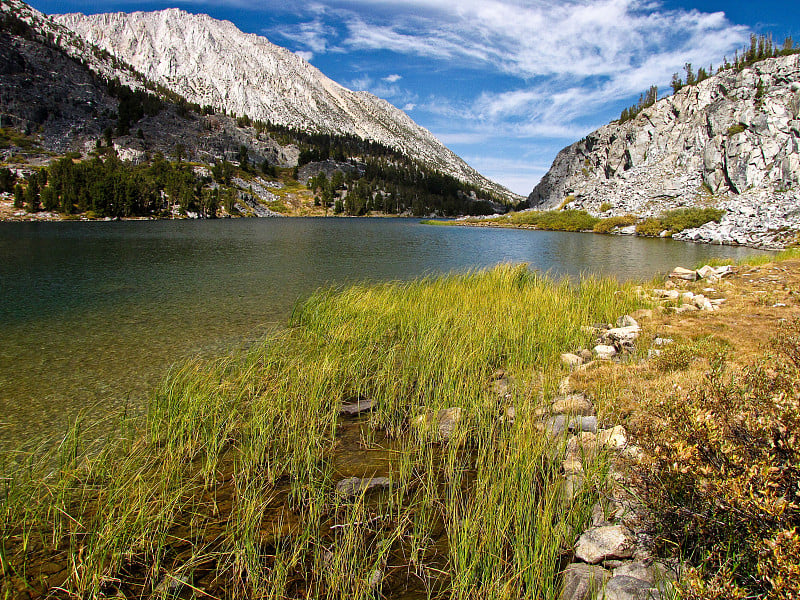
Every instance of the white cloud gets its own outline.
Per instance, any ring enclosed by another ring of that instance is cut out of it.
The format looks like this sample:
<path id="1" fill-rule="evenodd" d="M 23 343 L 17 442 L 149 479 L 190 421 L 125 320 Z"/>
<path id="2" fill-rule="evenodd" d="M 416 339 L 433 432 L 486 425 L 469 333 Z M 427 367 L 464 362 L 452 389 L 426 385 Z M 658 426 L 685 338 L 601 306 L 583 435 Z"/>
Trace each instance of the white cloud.
<path id="1" fill-rule="evenodd" d="M 408 112 L 412 111 L 416 108 L 416 104 L 414 103 L 406 103 L 402 108 L 403 112 Z"/>
<path id="2" fill-rule="evenodd" d="M 386 77 L 374 66 L 365 68 L 370 77 L 358 77 L 353 84 L 405 107 L 431 129 L 450 132 L 439 136 L 446 143 L 464 147 L 483 142 L 487 153 L 494 152 L 492 141 L 514 139 L 522 144 L 537 138 L 566 145 L 617 115 L 622 103 L 631 103 L 652 84 L 658 85 L 665 96 L 672 73 L 680 70 L 686 61 L 705 68 L 747 44 L 750 30 L 730 22 L 724 13 L 666 8 L 661 0 L 458 0 L 325 0 L 325 5 L 306 12 L 310 21 L 297 27 L 290 34 L 309 51 L 402 57 L 403 64 L 448 76 L 457 71 L 462 79 L 474 74 L 471 85 L 454 85 L 451 91 L 434 84 L 422 100 L 397 87 L 401 74 L 406 82 L 411 79 L 398 61 Z M 524 169 L 524 164 L 488 165 L 484 155 L 473 157 L 471 164 L 517 191 L 530 186 L 548 169 L 541 150 L 526 157 L 541 164 L 535 169 Z"/>
<path id="3" fill-rule="evenodd" d="M 306 61 L 309 62 L 313 59 L 314 55 L 314 53 L 309 51 L 296 51 L 295 54 Z"/>

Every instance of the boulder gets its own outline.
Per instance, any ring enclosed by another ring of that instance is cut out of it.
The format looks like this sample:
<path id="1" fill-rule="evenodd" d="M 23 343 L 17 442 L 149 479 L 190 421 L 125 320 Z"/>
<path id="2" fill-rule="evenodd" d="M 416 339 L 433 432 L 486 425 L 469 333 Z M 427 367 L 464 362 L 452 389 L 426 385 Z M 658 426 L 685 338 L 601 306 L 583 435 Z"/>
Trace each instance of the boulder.
<path id="1" fill-rule="evenodd" d="M 639 325 L 633 317 L 629 315 L 625 315 L 618 318 L 616 322 L 616 328 L 624 328 L 633 327 L 638 329 Z"/>
<path id="2" fill-rule="evenodd" d="M 575 354 L 569 353 L 564 353 L 560 355 L 561 363 L 571 369 L 581 365 L 584 361 L 583 358 Z"/>
<path id="3" fill-rule="evenodd" d="M 621 346 L 632 345 L 638 337 L 641 330 L 638 325 L 613 328 L 605 332 L 604 339 L 615 345 Z"/>
<path id="4" fill-rule="evenodd" d="M 623 575 L 613 577 L 607 582 L 603 596 L 605 600 L 657 600 L 662 598 L 661 592 L 646 581 L 641 580 L 633 577 Z"/>
<path id="5" fill-rule="evenodd" d="M 597 417 L 593 416 L 578 416 L 554 415 L 545 420 L 544 424 L 547 431 L 552 435 L 558 435 L 565 431 L 578 432 L 584 431 L 592 433 L 597 432 Z"/>
<path id="6" fill-rule="evenodd" d="M 590 462 L 596 458 L 598 450 L 598 443 L 595 435 L 590 432 L 581 432 L 580 436 L 576 436 L 569 439 L 565 451 L 565 457 L 562 463 L 562 467 L 565 473 L 574 473 L 583 471 L 583 461 Z"/>
<path id="7" fill-rule="evenodd" d="M 616 348 L 613 346 L 602 344 L 594 346 L 593 350 L 597 359 L 604 360 L 609 360 L 616 356 L 617 352 Z"/>
<path id="8" fill-rule="evenodd" d="M 563 573 L 563 579 L 562 588 L 559 596 L 559 600 L 587 600 L 592 597 L 603 588 L 605 584 L 612 575 L 609 571 L 599 566 L 590 565 L 583 563 L 572 563 L 566 567 Z"/>
<path id="9" fill-rule="evenodd" d="M 710 277 L 717 277 L 717 273 L 715 269 L 708 265 L 706 265 L 696 271 L 699 278 L 706 279 Z"/>
<path id="10" fill-rule="evenodd" d="M 627 562 L 614 570 L 614 577 L 623 576 L 632 577 L 654 585 L 656 577 L 655 569 L 651 566 L 646 565 L 642 562 L 638 561 L 634 561 L 630 562 Z"/>
<path id="11" fill-rule="evenodd" d="M 609 525 L 589 529 L 581 535 L 575 547 L 575 555 L 579 560 L 591 564 L 596 564 L 608 559 L 617 559 L 632 558 L 636 544 L 636 540 L 632 532 L 626 527 L 619 525 Z"/>
<path id="12" fill-rule="evenodd" d="M 697 272 L 692 270 L 687 269 L 680 267 L 676 267 L 669 275 L 670 278 L 679 279 L 689 281 L 693 281 L 697 280 Z"/>
<path id="13" fill-rule="evenodd" d="M 597 435 L 598 442 L 604 447 L 609 449 L 618 451 L 624 449 L 627 444 L 627 434 L 625 429 L 621 424 L 608 429 L 599 431 Z"/>

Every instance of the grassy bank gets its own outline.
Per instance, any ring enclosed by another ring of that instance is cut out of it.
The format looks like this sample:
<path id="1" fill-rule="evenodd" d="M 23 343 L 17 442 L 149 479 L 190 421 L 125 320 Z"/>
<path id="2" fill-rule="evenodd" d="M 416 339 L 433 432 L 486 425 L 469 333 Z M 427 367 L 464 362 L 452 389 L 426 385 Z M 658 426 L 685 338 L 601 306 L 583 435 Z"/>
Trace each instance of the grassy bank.
<path id="1" fill-rule="evenodd" d="M 643 219 L 631 214 L 604 218 L 594 216 L 583 210 L 570 209 L 543 211 L 534 210 L 511 213 L 490 218 L 467 218 L 455 221 L 441 221 L 431 220 L 423 221 L 422 224 L 433 225 L 475 225 L 560 231 L 581 231 L 607 234 L 624 227 L 635 225 L 636 235 L 648 237 L 669 237 L 686 229 L 698 227 L 711 221 L 719 221 L 724 213 L 722 210 L 710 208 L 683 208 L 665 212 L 659 217 Z"/>
<path id="2" fill-rule="evenodd" d="M 551 440 L 536 430 L 536 409 L 554 396 L 562 373 L 558 354 L 590 343 L 581 326 L 611 320 L 639 306 L 633 288 L 606 279 L 557 283 L 519 267 L 503 266 L 487 271 L 419 281 L 320 292 L 298 308 L 288 329 L 245 353 L 206 363 L 192 362 L 175 371 L 153 397 L 145 423 L 122 419 L 114 437 L 94 448 L 75 426 L 54 454 L 35 457 L 4 470 L 1 560 L 4 597 L 172 596 L 225 598 L 350 597 L 548 598 L 557 595 L 558 573 L 606 480 L 603 460 L 585 474 L 589 484 L 571 503 L 565 503 L 560 458 L 565 440 Z M 412 426 L 416 416 L 460 406 L 463 416 L 447 442 L 434 426 Z M 336 492 L 336 482 L 349 477 L 388 476 L 392 485 L 381 492 L 348 496 Z M 372 400 L 373 412 L 357 419 L 339 416 L 340 405 L 360 399 Z M 493 383 L 499 368 L 508 373 L 508 391 L 499 393 Z M 517 410 L 513 427 L 499 419 L 510 404 Z"/>

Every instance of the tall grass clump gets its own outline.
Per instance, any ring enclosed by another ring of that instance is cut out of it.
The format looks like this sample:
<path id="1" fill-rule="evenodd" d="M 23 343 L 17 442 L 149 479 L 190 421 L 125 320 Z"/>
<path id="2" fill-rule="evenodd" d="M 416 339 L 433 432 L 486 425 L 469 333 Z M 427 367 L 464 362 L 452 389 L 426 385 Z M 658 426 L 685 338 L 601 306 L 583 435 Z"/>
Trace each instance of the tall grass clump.
<path id="1" fill-rule="evenodd" d="M 24 593 L 62 597 L 210 595 L 219 598 L 351 597 L 398 596 L 406 593 L 464 598 L 553 597 L 561 555 L 573 542 L 600 490 L 592 486 L 565 504 L 559 458 L 565 440 L 542 435 L 536 409 L 551 398 L 562 375 L 559 353 L 589 342 L 581 326 L 610 321 L 638 306 L 634 290 L 610 280 L 555 281 L 520 266 L 505 265 L 489 270 L 419 280 L 319 291 L 298 307 L 287 329 L 246 351 L 209 362 L 192 361 L 175 370 L 153 396 L 146 419 L 118 439 L 92 451 L 76 430 L 58 451 L 5 470 L 0 551 L 4 598 Z M 343 493 L 335 484 L 352 477 L 388 476 L 391 486 L 377 493 Z M 461 418 L 445 440 L 435 426 L 437 410 L 459 407 Z M 370 399 L 373 409 L 360 420 L 339 416 L 342 403 Z M 498 369 L 509 375 L 509 393 L 500 396 L 490 383 Z M 513 404 L 517 416 L 513 425 L 499 418 Z M 604 480 L 588 471 L 587 482 Z"/>
<path id="2" fill-rule="evenodd" d="M 710 207 L 687 207 L 664 212 L 661 216 L 646 219 L 637 225 L 636 231 L 638 235 L 655 237 L 666 231 L 666 236 L 670 237 L 674 234 L 687 229 L 699 227 L 709 222 L 719 222 L 725 211 Z"/>

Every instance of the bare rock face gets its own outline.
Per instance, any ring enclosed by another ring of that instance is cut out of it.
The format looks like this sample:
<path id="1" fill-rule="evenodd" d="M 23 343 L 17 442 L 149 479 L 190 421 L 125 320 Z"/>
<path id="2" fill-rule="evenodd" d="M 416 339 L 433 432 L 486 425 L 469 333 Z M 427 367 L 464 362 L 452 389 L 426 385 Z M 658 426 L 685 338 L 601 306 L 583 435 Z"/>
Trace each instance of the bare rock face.
<path id="1" fill-rule="evenodd" d="M 229 112 L 282 125 L 312 129 L 324 133 L 353 135 L 396 148 L 432 167 L 463 181 L 478 185 L 510 198 L 515 195 L 479 174 L 401 110 L 367 92 L 353 92 L 334 82 L 293 52 L 273 44 L 261 36 L 243 33 L 228 21 L 220 21 L 203 14 L 194 15 L 176 8 L 162 11 L 89 15 L 73 14 L 54 16 L 56 21 L 88 42 L 122 59 L 151 80 L 176 92 L 192 102 L 225 109 Z"/>
<path id="2" fill-rule="evenodd" d="M 800 230 L 800 87 L 800 54 L 764 60 L 740 71 L 728 70 L 655 103 L 629 122 L 608 124 L 561 151 L 549 171 L 528 197 L 531 208 L 550 209 L 568 200 L 567 206 L 599 214 L 601 204 L 610 203 L 613 208 L 602 216 L 633 214 L 646 218 L 674 208 L 707 204 L 710 200 L 726 212 L 720 223 L 713 223 L 677 234 L 676 239 L 761 246 L 779 245 L 775 233 L 782 227 Z"/>

